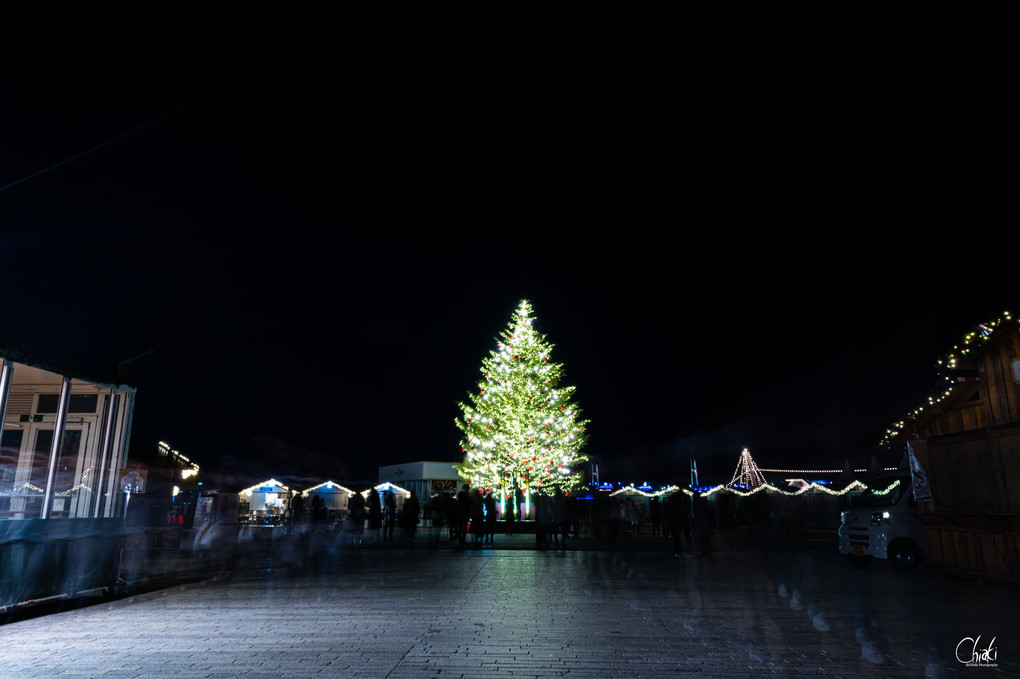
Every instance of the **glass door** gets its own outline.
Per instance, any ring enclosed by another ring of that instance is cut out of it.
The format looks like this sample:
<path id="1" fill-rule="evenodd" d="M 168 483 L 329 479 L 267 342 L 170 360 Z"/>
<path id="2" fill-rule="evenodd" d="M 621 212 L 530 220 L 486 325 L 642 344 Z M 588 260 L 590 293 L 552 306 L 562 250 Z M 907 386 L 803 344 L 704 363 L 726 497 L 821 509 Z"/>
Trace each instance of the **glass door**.
<path id="1" fill-rule="evenodd" d="M 30 464 L 24 468 L 16 481 L 11 503 L 13 511 L 18 514 L 13 518 L 37 518 L 41 516 L 54 430 L 51 425 L 40 424 L 27 427 L 25 433 L 32 446 Z M 51 505 L 51 518 L 61 518 L 78 515 L 72 509 L 87 489 L 80 481 L 81 475 L 80 462 L 84 442 L 83 429 L 79 426 L 68 426 L 65 431 L 58 455 L 53 487 L 53 499 Z"/>

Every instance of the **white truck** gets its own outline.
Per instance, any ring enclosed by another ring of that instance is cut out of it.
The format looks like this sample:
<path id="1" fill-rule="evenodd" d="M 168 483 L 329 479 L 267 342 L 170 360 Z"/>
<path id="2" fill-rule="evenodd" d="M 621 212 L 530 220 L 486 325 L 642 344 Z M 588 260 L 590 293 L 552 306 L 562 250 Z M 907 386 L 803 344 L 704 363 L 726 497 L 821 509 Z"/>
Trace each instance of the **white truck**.
<path id="1" fill-rule="evenodd" d="M 905 572 L 912 571 L 924 557 L 923 527 L 918 514 L 918 506 L 912 488 L 909 472 L 898 471 L 885 473 L 873 479 L 866 491 L 853 499 L 851 508 L 842 511 L 838 535 L 838 550 L 856 564 L 865 565 L 874 558 L 887 560 L 897 570 Z"/>

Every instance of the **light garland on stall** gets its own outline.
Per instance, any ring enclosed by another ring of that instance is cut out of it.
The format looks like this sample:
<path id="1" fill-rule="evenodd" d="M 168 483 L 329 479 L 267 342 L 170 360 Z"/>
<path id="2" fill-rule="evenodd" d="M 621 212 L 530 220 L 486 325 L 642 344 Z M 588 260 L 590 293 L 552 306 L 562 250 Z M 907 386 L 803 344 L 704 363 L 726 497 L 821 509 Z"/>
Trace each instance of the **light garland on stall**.
<path id="1" fill-rule="evenodd" d="M 775 493 L 787 496 L 797 496 L 814 491 L 818 491 L 834 496 L 841 496 L 854 491 L 863 492 L 869 489 L 868 485 L 856 479 L 841 490 L 833 490 L 822 484 L 804 481 L 802 485 L 795 491 L 788 491 L 777 487 L 767 482 L 749 491 L 744 491 L 729 485 L 720 485 L 709 488 L 703 491 L 697 491 L 698 495 L 706 498 L 721 492 L 728 492 L 741 497 L 748 497 L 763 492 Z M 652 493 L 640 490 L 632 486 L 626 486 L 608 494 L 612 497 L 625 493 L 635 494 L 650 498 L 663 496 L 679 491 L 691 496 L 695 494 L 692 490 L 675 486 L 671 486 Z M 897 480 L 883 490 L 871 490 L 875 495 L 886 495 L 900 485 L 901 481 Z"/>
<path id="2" fill-rule="evenodd" d="M 374 487 L 374 489 L 380 494 L 390 491 L 398 493 L 405 499 L 410 498 L 410 491 L 409 491 L 389 482 L 384 482 Z M 361 495 L 367 499 L 371 493 L 372 487 L 361 492 Z"/>
<path id="3" fill-rule="evenodd" d="M 865 483 L 855 480 L 841 490 L 833 490 L 815 482 L 807 482 L 795 491 L 787 491 L 779 488 L 769 483 L 764 484 L 749 491 L 742 491 L 728 485 L 719 485 L 699 493 L 701 497 L 709 497 L 720 492 L 728 492 L 743 497 L 751 496 L 761 492 L 777 493 L 781 495 L 790 496 L 802 495 L 810 491 L 820 491 L 833 496 L 841 496 L 858 489 L 861 493 L 870 488 Z M 896 481 L 883 491 L 871 491 L 879 495 L 885 495 L 899 485 L 900 481 Z"/>
<path id="4" fill-rule="evenodd" d="M 253 493 L 260 488 L 266 487 L 267 486 L 272 487 L 276 486 L 289 493 L 291 489 L 280 483 L 274 479 L 269 479 L 269 480 L 256 484 L 248 488 L 242 490 L 238 493 L 247 497 L 252 497 Z"/>
<path id="5" fill-rule="evenodd" d="M 626 493 L 635 494 L 650 498 L 655 497 L 660 497 L 674 492 L 681 491 L 689 495 L 694 495 L 689 489 L 681 489 L 677 486 L 672 486 L 653 492 L 644 491 L 632 485 L 628 485 L 609 493 L 610 497 Z"/>
<path id="6" fill-rule="evenodd" d="M 995 328 L 1002 324 L 1013 320 L 1009 311 L 1004 311 L 1001 317 L 978 325 L 976 329 L 965 334 L 960 344 L 955 346 L 935 362 L 941 379 L 949 384 L 937 389 L 921 404 L 916 407 L 901 420 L 890 425 L 879 444 L 882 448 L 889 446 L 892 440 L 904 434 L 909 423 L 915 422 L 928 410 L 938 405 L 952 394 L 955 385 L 951 371 L 955 369 L 960 359 L 975 351 L 988 340 Z"/>
<path id="7" fill-rule="evenodd" d="M 330 491 L 334 489 L 334 488 L 346 493 L 349 496 L 353 496 L 356 492 L 345 487 L 330 480 L 331 481 L 326 481 L 300 492 L 303 497 L 309 497 L 310 494 L 321 488 L 325 488 Z"/>

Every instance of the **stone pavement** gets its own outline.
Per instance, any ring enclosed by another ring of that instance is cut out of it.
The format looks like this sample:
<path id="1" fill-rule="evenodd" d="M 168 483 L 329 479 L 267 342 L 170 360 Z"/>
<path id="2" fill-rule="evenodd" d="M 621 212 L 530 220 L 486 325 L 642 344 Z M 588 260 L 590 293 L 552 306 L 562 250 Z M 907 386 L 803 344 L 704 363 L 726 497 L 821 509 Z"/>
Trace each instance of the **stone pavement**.
<path id="1" fill-rule="evenodd" d="M 497 536 L 494 547 L 459 547 L 424 530 L 415 543 L 351 545 L 334 535 L 318 541 L 278 540 L 250 545 L 224 560 L 205 555 L 174 583 L 159 588 L 139 586 L 91 605 L 14 619 L 0 626 L 0 668 L 18 679 L 62 677 L 298 678 L 303 677 L 678 677 L 1020 677 L 1020 591 L 1016 587 L 949 578 L 923 566 L 911 574 L 896 573 L 879 561 L 864 569 L 852 566 L 826 545 L 761 545 L 720 535 L 712 558 L 677 558 L 663 542 L 630 535 L 610 549 L 598 539 L 569 541 L 563 550 L 535 550 L 533 535 Z M 993 645 L 986 667 L 968 667 L 962 661 Z"/>

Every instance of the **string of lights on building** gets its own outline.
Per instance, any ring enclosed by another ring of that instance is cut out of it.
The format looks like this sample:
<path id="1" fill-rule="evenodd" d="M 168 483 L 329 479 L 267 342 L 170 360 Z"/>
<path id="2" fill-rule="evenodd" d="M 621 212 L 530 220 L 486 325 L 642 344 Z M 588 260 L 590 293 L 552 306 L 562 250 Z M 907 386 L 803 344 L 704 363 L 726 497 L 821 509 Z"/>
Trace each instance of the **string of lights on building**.
<path id="1" fill-rule="evenodd" d="M 937 382 L 940 383 L 924 401 L 916 407 L 902 420 L 892 424 L 887 430 L 879 445 L 883 447 L 889 446 L 892 440 L 904 433 L 909 423 L 915 422 L 920 416 L 946 399 L 952 392 L 956 384 L 952 373 L 956 369 L 960 359 L 975 351 L 988 340 L 995 328 L 1004 323 L 1013 321 L 1010 311 L 1004 311 L 1000 317 L 980 324 L 973 330 L 964 335 L 961 342 L 937 360 L 936 364 L 938 372 Z"/>

